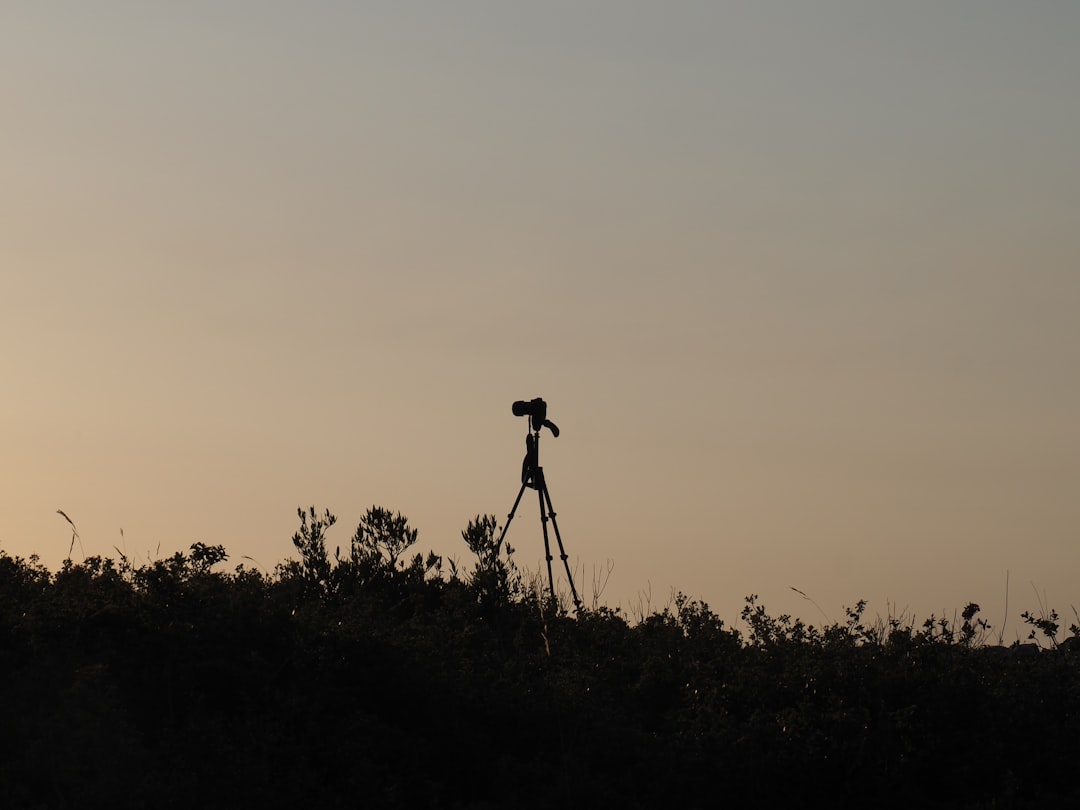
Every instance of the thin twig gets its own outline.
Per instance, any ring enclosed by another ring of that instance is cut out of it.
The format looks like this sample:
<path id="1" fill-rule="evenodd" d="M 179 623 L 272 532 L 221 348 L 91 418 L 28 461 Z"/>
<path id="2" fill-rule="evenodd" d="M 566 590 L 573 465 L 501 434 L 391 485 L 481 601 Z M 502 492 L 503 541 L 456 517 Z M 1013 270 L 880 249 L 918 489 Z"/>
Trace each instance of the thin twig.
<path id="1" fill-rule="evenodd" d="M 67 558 L 70 560 L 75 541 L 78 539 L 80 544 L 80 548 L 85 560 L 85 550 L 81 542 L 81 538 L 74 523 L 68 515 L 62 510 L 58 509 L 57 514 L 61 515 L 69 524 L 73 528 L 73 533 L 71 543 L 69 547 L 69 552 Z"/>
<path id="2" fill-rule="evenodd" d="M 1007 623 L 1008 617 L 1009 587 L 1009 571 L 1007 568 L 1006 575 L 1005 613 L 1001 627 L 999 631 L 998 644 L 1002 646 L 1005 627 Z"/>
<path id="3" fill-rule="evenodd" d="M 794 591 L 799 594 L 805 599 L 809 601 L 818 609 L 829 624 L 833 623 L 831 619 L 814 599 L 810 597 L 804 592 L 799 589 L 792 586 L 788 586 Z"/>

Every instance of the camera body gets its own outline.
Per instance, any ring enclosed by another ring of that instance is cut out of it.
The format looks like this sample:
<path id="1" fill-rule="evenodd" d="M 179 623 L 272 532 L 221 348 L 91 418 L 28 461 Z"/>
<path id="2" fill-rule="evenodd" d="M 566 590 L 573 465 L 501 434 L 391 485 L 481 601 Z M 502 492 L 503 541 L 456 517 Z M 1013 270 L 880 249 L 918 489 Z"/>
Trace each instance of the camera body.
<path id="1" fill-rule="evenodd" d="M 556 438 L 559 434 L 559 428 L 547 419 L 547 402 L 538 397 L 527 401 L 523 400 L 515 401 L 512 406 L 512 411 L 515 416 L 529 416 L 531 427 L 534 432 L 539 432 L 542 427 L 548 427 Z"/>

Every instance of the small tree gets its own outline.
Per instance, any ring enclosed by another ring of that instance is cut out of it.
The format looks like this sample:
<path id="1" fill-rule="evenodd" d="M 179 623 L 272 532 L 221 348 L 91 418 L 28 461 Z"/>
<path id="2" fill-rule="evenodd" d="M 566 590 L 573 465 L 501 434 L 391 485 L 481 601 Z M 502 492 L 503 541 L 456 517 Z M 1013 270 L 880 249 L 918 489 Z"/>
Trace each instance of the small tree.
<path id="1" fill-rule="evenodd" d="M 330 566 L 325 544 L 325 532 L 336 523 L 336 517 L 327 509 L 321 517 L 318 516 L 313 505 L 306 514 L 302 508 L 298 508 L 298 513 L 301 523 L 300 529 L 291 538 L 301 556 L 302 565 L 305 575 L 318 582 L 325 583 L 329 578 Z"/>
<path id="2" fill-rule="evenodd" d="M 389 511 L 380 507 L 372 506 L 362 517 L 351 541 L 351 562 L 361 568 L 383 569 L 391 573 L 398 569 L 398 562 L 404 551 L 416 542 L 418 535 L 418 530 L 410 528 L 406 517 L 399 513 L 393 514 Z"/>
<path id="3" fill-rule="evenodd" d="M 462 532 L 462 536 L 470 550 L 478 558 L 471 580 L 482 598 L 492 598 L 498 601 L 504 601 L 508 599 L 516 582 L 516 568 L 512 560 L 514 549 L 507 543 L 505 549 L 506 553 L 505 560 L 501 554 L 502 546 L 501 539 L 496 537 L 497 523 L 494 515 L 477 515 Z"/>

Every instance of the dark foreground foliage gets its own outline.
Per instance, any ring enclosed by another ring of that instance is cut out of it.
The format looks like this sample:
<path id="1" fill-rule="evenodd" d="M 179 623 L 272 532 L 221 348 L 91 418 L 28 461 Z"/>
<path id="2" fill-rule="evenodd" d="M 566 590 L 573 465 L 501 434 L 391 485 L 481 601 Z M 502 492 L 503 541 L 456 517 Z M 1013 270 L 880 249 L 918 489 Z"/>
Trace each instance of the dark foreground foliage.
<path id="1" fill-rule="evenodd" d="M 941 619 L 916 628 L 897 621 L 864 624 L 861 603 L 841 623 L 819 630 L 787 617 L 772 617 L 751 597 L 746 601 L 744 634 L 728 628 L 703 604 L 678 596 L 671 607 L 631 622 L 603 607 L 571 616 L 524 584 L 496 539 L 494 518 L 480 517 L 462 533 L 477 562 L 468 572 L 405 552 L 417 539 L 402 516 L 370 509 L 345 553 L 325 549 L 333 515 L 303 512 L 295 541 L 300 557 L 268 575 L 242 567 L 224 573 L 225 549 L 195 544 L 188 553 L 144 565 L 93 557 L 51 573 L 32 560 L 0 555 L 0 807 L 154 807 L 713 808 L 755 802 L 757 806 L 1006 807 L 1080 806 L 1073 765 L 1080 760 L 1080 655 L 1056 638 L 1056 615 L 1028 622 L 1042 633 L 1048 649 L 984 647 L 975 604 L 967 606 L 961 626 Z"/>

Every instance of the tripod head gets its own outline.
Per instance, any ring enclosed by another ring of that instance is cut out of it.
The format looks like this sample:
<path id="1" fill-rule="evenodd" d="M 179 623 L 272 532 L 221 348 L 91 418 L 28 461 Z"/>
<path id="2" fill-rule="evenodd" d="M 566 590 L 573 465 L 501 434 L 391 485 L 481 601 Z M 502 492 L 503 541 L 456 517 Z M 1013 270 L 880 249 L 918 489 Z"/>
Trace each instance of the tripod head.
<path id="1" fill-rule="evenodd" d="M 542 470 L 539 465 L 539 438 L 541 428 L 547 427 L 556 438 L 560 432 L 558 427 L 552 422 L 546 418 L 547 410 L 547 403 L 540 397 L 527 401 L 521 400 L 513 403 L 512 410 L 515 416 L 529 416 L 531 432 L 526 435 L 526 453 L 522 466 L 522 483 L 533 488 L 539 488 L 539 483 L 542 478 Z"/>
<path id="2" fill-rule="evenodd" d="M 552 422 L 546 418 L 547 412 L 547 402 L 541 398 L 537 397 L 529 401 L 515 401 L 512 406 L 512 411 L 515 416 L 529 416 L 532 431 L 538 434 L 542 427 L 548 427 L 554 436 L 558 437 L 560 432 L 558 427 Z"/>

